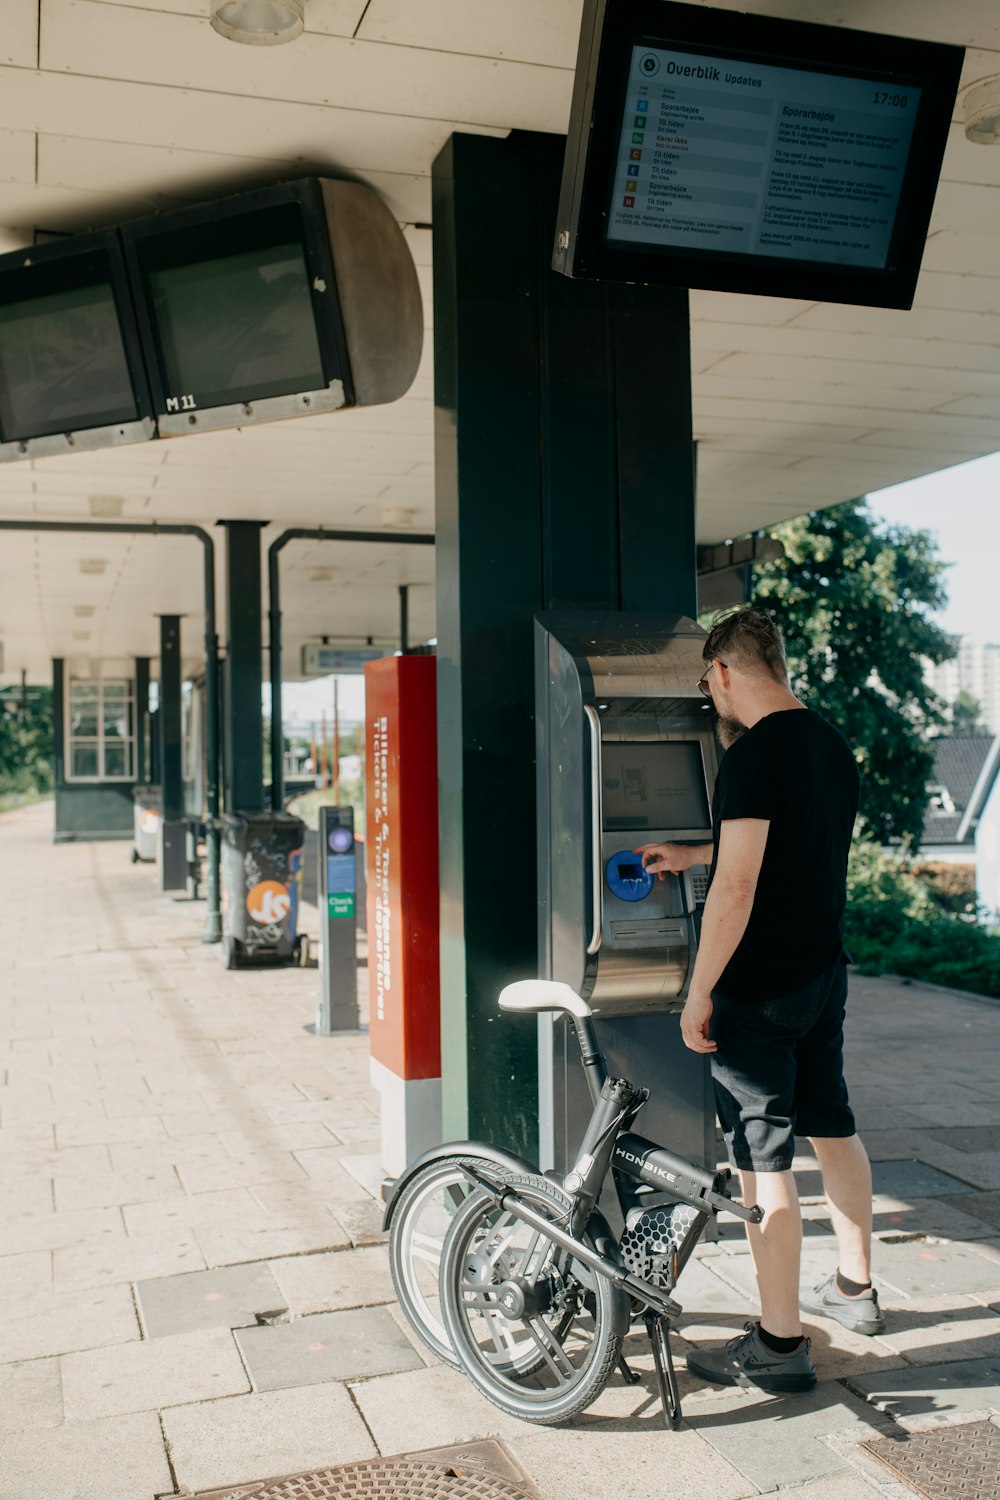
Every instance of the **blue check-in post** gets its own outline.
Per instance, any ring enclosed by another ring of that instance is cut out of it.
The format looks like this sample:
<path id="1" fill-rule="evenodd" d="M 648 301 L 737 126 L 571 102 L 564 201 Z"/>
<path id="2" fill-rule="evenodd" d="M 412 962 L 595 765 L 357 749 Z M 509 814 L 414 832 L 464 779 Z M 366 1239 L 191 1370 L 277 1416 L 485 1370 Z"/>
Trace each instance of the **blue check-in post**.
<path id="1" fill-rule="evenodd" d="M 320 995 L 316 1026 L 316 1035 L 358 1030 L 356 929 L 357 921 L 357 861 L 353 806 L 320 806 L 319 815 Z"/>

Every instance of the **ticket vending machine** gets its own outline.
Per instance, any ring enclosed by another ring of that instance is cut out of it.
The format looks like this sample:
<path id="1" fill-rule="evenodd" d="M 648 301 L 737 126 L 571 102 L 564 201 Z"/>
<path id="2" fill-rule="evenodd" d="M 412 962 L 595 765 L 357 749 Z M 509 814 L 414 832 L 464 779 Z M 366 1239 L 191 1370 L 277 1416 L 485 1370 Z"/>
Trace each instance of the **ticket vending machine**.
<path id="1" fill-rule="evenodd" d="M 687 617 L 663 614 L 548 612 L 536 616 L 536 751 L 538 806 L 539 946 L 541 976 L 568 983 L 590 1002 L 611 1071 L 654 1090 L 638 1127 L 684 1157 L 714 1169 L 716 1154 L 715 1112 L 707 1059 L 684 1048 L 678 1019 L 694 964 L 709 877 L 705 866 L 660 880 L 646 872 L 634 848 L 648 842 L 711 842 L 711 798 L 718 766 L 713 710 L 696 685 L 703 674 L 703 630 Z M 591 1109 L 572 1030 L 560 1016 L 539 1017 L 540 1151 L 543 1168 L 563 1170 Z"/>

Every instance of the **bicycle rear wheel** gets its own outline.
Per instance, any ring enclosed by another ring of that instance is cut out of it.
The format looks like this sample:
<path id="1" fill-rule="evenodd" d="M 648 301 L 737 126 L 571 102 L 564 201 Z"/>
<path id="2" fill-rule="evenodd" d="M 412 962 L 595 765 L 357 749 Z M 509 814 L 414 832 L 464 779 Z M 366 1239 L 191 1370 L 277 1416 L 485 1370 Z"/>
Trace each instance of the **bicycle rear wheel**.
<path id="1" fill-rule="evenodd" d="M 438 1359 L 456 1369 L 459 1365 L 441 1318 L 439 1303 L 439 1274 L 442 1245 L 457 1211 L 475 1189 L 462 1170 L 462 1162 L 492 1179 L 501 1175 L 494 1161 L 472 1155 L 458 1155 L 437 1159 L 418 1172 L 401 1193 L 390 1223 L 388 1251 L 392 1280 L 400 1306 L 415 1333 Z"/>
<path id="2" fill-rule="evenodd" d="M 464 1372 L 484 1396 L 508 1414 L 540 1424 L 560 1423 L 589 1406 L 606 1385 L 620 1357 L 624 1326 L 617 1300 L 621 1295 L 605 1277 L 596 1275 L 545 1235 L 496 1205 L 485 1192 L 476 1191 L 456 1213 L 443 1248 L 440 1276 L 441 1312 L 450 1344 Z M 567 1223 L 573 1203 L 559 1187 L 542 1177 L 512 1175 L 505 1180 L 528 1205 L 555 1221 Z"/>

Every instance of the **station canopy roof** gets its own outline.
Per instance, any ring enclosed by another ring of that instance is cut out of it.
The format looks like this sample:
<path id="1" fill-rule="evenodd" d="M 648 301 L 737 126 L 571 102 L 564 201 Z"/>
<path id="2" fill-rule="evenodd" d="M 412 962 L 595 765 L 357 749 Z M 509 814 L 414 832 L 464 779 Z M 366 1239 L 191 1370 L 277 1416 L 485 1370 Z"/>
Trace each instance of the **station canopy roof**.
<path id="1" fill-rule="evenodd" d="M 4 0 L 0 60 L 0 249 L 30 245 L 36 232 L 73 232 L 299 175 L 350 173 L 372 184 L 406 228 L 431 320 L 431 164 L 454 130 L 503 135 L 513 128 L 559 133 L 567 129 L 581 0 L 307 0 L 305 36 L 278 48 L 233 45 L 209 29 L 207 0 Z M 914 311 L 901 312 L 704 292 L 692 292 L 695 433 L 699 443 L 698 540 L 713 542 L 1000 449 L 1000 149 L 970 144 L 956 119 L 947 152 Z M 210 525 L 223 518 L 267 519 L 266 541 L 288 525 L 433 530 L 432 364 L 429 338 L 419 376 L 407 398 L 390 406 L 126 448 L 0 466 L 0 516 L 74 520 L 108 516 Z M 200 657 L 201 559 L 194 541 L 0 533 L 0 630 L 7 678 L 25 667 L 33 680 L 46 681 L 51 656 L 156 654 L 156 612 L 185 614 L 184 654 Z M 299 646 L 306 639 L 394 639 L 399 584 L 409 584 L 412 640 L 434 630 L 432 548 L 296 543 L 284 550 L 286 673 L 298 675 Z M 1000 6 L 989 0 L 714 0 L 718 6 L 966 45 L 964 86 L 1000 72 Z M 80 560 L 104 561 L 103 571 L 81 573 Z"/>

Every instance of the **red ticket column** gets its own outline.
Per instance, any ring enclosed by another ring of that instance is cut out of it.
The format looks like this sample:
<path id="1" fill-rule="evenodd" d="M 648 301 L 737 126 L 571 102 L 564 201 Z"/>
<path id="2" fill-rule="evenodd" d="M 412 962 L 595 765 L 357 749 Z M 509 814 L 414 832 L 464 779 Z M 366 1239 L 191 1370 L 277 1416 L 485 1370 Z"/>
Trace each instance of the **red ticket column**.
<path id="1" fill-rule="evenodd" d="M 437 823 L 436 659 L 425 655 L 386 658 L 366 665 L 366 847 L 370 1062 L 371 1080 L 380 1093 L 382 1164 L 391 1177 L 399 1174 L 410 1160 L 441 1139 L 438 828 Z"/>

